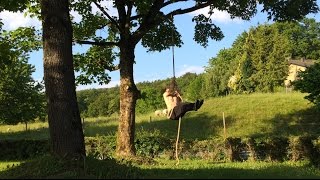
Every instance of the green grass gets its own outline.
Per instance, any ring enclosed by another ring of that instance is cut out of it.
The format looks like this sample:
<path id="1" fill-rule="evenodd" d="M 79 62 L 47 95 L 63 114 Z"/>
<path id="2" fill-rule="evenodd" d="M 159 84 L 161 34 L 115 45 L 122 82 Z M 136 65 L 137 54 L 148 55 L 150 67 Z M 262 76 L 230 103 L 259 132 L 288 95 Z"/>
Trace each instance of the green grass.
<path id="1" fill-rule="evenodd" d="M 143 178 L 150 179 L 156 179 L 154 178 L 165 179 L 169 178 L 176 179 L 217 179 L 215 178 L 224 179 L 237 179 L 241 178 L 250 179 L 256 179 L 275 178 L 273 179 L 284 178 L 296 179 L 307 178 L 320 178 L 320 170 L 308 165 L 310 164 L 306 161 L 294 162 L 244 162 L 221 163 L 217 163 L 209 161 L 199 160 L 180 160 L 180 164 L 176 165 L 176 161 L 170 160 L 172 161 L 164 160 L 159 159 L 159 164 L 155 165 L 145 165 L 140 167 L 143 171 Z"/>
<path id="2" fill-rule="evenodd" d="M 188 112 L 182 120 L 181 126 L 180 139 L 207 139 L 224 137 L 223 114 L 225 119 L 227 136 L 234 137 L 246 137 L 251 136 L 260 137 L 281 136 L 320 135 L 319 121 L 320 113 L 304 98 L 305 94 L 294 92 L 288 93 L 258 93 L 247 95 L 232 95 L 224 97 L 206 99 L 202 107 L 196 112 Z M 151 164 L 147 163 L 137 164 L 135 168 L 115 161 L 103 161 L 87 158 L 85 168 L 80 170 L 68 165 L 62 164 L 46 156 L 39 159 L 32 159 L 25 162 L 20 161 L 0 162 L 0 177 L 17 178 L 21 177 L 48 178 L 109 178 L 138 177 L 142 179 L 155 178 L 244 178 L 320 178 L 320 170 L 312 166 L 307 162 L 244 162 L 220 163 L 203 160 L 180 160 L 179 166 L 175 166 L 176 160 L 156 159 L 157 163 Z M 152 112 L 148 114 L 136 114 L 136 133 L 137 137 L 142 134 L 151 133 L 160 133 L 175 140 L 177 133 L 178 121 L 169 120 L 165 117 L 156 117 Z M 49 139 L 48 122 L 28 123 L 28 131 L 25 131 L 25 124 L 19 124 L 14 126 L 6 125 L 0 125 L 0 139 Z M 84 118 L 84 133 L 86 137 L 94 137 L 98 135 L 116 135 L 118 126 L 118 117 L 114 115 L 110 117 Z M 128 174 L 119 174 L 119 168 L 129 169 Z"/>
<path id="3" fill-rule="evenodd" d="M 206 99 L 200 110 L 196 112 L 188 112 L 182 120 L 181 127 L 181 137 L 187 139 L 207 139 L 213 137 L 224 137 L 223 114 L 226 125 L 226 135 L 232 137 L 244 137 L 253 136 L 257 137 L 284 136 L 308 134 L 311 135 L 319 135 L 319 127 L 320 123 L 318 119 L 320 112 L 315 111 L 313 104 L 311 104 L 304 98 L 305 94 L 299 93 L 278 93 L 268 94 L 257 93 L 248 95 L 231 95 L 226 97 Z M 178 121 L 167 120 L 166 118 L 155 117 L 151 114 L 137 118 L 137 130 L 152 131 L 158 128 L 162 134 L 166 134 L 173 138 L 176 136 Z M 148 122 L 149 116 L 151 116 L 152 121 Z"/>

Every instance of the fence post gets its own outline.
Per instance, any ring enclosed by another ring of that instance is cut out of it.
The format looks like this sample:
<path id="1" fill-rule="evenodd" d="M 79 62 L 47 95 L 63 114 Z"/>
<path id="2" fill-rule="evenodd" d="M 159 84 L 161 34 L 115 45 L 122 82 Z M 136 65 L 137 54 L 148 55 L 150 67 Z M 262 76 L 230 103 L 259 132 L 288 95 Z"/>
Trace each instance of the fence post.
<path id="1" fill-rule="evenodd" d="M 223 119 L 224 133 L 224 140 L 226 140 L 226 129 L 225 116 L 223 111 L 222 116 L 223 114 Z"/>

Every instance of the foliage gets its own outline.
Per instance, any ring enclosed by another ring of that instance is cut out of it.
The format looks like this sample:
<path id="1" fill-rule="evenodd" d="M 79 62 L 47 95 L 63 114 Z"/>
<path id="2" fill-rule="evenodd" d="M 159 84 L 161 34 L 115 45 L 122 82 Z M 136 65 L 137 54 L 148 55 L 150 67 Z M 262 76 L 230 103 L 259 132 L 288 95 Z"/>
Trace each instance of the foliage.
<path id="1" fill-rule="evenodd" d="M 18 1 L 1 1 L 0 4 L 0 12 L 5 10 L 12 11 L 17 12 L 15 11 L 20 11 L 24 10 L 27 6 L 28 2 L 27 0 L 20 0 Z"/>
<path id="2" fill-rule="evenodd" d="M 294 88 L 304 93 L 308 93 L 309 94 L 305 96 L 306 99 L 313 103 L 319 108 L 320 108 L 320 80 L 319 82 L 320 74 L 320 63 L 315 63 L 314 65 L 308 68 L 304 71 L 303 72 L 299 72 L 298 76 L 298 80 L 294 81 L 293 84 Z"/>
<path id="3" fill-rule="evenodd" d="M 104 136 L 98 135 L 94 137 L 89 137 L 85 138 L 86 150 L 86 152 L 87 156 L 92 157 L 94 157 L 98 159 L 103 160 L 111 158 L 114 156 L 114 152 L 116 147 L 116 137 L 114 136 Z"/>
<path id="4" fill-rule="evenodd" d="M 277 29 L 271 26 L 258 26 L 257 29 L 249 32 L 250 36 L 248 38 L 247 43 L 247 47 L 246 51 L 249 57 L 253 67 L 250 67 L 253 71 L 247 79 L 254 84 L 255 91 L 262 92 L 274 92 L 275 87 L 282 85 L 287 75 L 288 70 L 288 66 L 286 60 L 289 55 L 288 52 L 288 46 L 289 42 L 287 38 L 281 35 Z"/>
<path id="5" fill-rule="evenodd" d="M 137 155 L 140 156 L 144 156 L 153 158 L 157 156 L 161 153 L 166 149 L 170 149 L 171 145 L 172 145 L 170 139 L 166 137 L 167 136 L 161 134 L 159 130 L 156 130 L 152 132 L 147 132 L 143 131 L 139 133 L 138 132 L 137 138 L 135 142 L 135 144 L 137 151 Z"/>
<path id="6" fill-rule="evenodd" d="M 204 87 L 203 89 L 204 82 L 203 84 L 204 78 L 204 74 L 199 74 L 201 75 L 197 75 L 195 79 L 193 80 L 190 79 L 189 85 L 186 88 L 185 92 L 184 101 L 189 101 L 193 102 L 198 99 L 204 99 L 205 97 L 205 95 L 203 91 Z"/>
<path id="7" fill-rule="evenodd" d="M 8 161 L 13 160 L 24 160 L 34 158 L 45 154 L 50 151 L 49 150 L 49 144 L 48 140 L 32 140 L 21 139 L 17 140 L 4 140 L 0 141 L 0 145 L 1 149 L 0 158 L 2 160 Z"/>
<path id="8" fill-rule="evenodd" d="M 105 69 L 110 69 L 114 65 L 110 62 L 112 62 L 114 58 L 112 54 L 112 50 L 111 49 L 103 48 L 96 46 L 89 48 L 89 50 L 85 53 L 81 53 L 83 54 L 78 53 L 74 55 L 74 61 L 75 71 L 79 71 L 79 75 L 76 78 L 76 83 L 79 84 L 86 84 L 97 83 L 97 81 L 100 85 L 103 84 L 107 84 L 109 83 L 111 79 L 108 74 L 105 73 Z M 112 58 L 110 59 L 107 58 Z"/>
<path id="9" fill-rule="evenodd" d="M 118 97 L 117 94 L 112 94 L 102 93 L 97 96 L 97 98 L 93 102 L 89 104 L 88 109 L 87 116 L 92 117 L 105 116 L 109 116 L 115 112 L 118 112 L 119 110 L 119 98 L 116 97 Z"/>
<path id="10" fill-rule="evenodd" d="M 319 25 L 314 19 L 309 19 L 305 18 L 298 22 L 277 22 L 270 25 L 266 24 L 253 27 L 247 32 L 242 33 L 235 41 L 230 49 L 224 49 L 219 52 L 216 58 L 210 59 L 208 67 L 206 67 L 205 82 L 204 86 L 209 97 L 224 95 L 230 93 L 274 92 L 277 87 L 282 87 L 288 72 L 287 60 L 291 58 L 307 57 L 319 59 L 318 49 L 312 47 L 318 47 Z"/>
<path id="11" fill-rule="evenodd" d="M 44 120 L 45 112 L 45 106 L 44 95 L 41 91 L 43 90 L 43 85 L 37 82 L 31 77 L 33 72 L 35 71 L 34 67 L 27 63 L 28 57 L 28 53 L 39 48 L 39 36 L 37 36 L 34 28 L 18 28 L 17 30 L 8 32 L 6 31 L 0 31 L 1 35 L 0 52 L 0 64 L 2 68 L 0 72 L 0 123 L 15 124 L 22 122 L 34 121 L 38 117 Z"/>
<path id="12" fill-rule="evenodd" d="M 205 96 L 208 97 L 212 97 L 221 96 L 225 95 L 229 93 L 230 89 L 228 85 L 229 80 L 236 68 L 235 61 L 236 56 L 235 52 L 231 49 L 224 49 L 220 51 L 219 52 L 217 56 L 218 57 L 212 58 L 209 60 L 209 65 L 206 67 L 205 72 L 205 92 L 206 92 Z M 235 42 L 237 43 L 241 43 L 239 39 Z"/>
<path id="13" fill-rule="evenodd" d="M 161 88 L 155 89 L 154 87 L 150 86 L 149 87 L 143 88 L 141 91 L 141 96 L 142 96 L 137 102 L 136 109 L 137 113 L 145 114 L 145 113 L 154 111 L 155 110 L 160 109 L 164 109 L 165 107 L 164 101 L 162 96 L 163 92 Z"/>

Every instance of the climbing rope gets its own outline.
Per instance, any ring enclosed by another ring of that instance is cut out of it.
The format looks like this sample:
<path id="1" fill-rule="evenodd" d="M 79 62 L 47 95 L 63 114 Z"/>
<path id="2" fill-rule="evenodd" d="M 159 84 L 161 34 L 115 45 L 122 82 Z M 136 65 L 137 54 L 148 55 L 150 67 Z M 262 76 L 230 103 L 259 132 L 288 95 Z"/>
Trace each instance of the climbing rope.
<path id="1" fill-rule="evenodd" d="M 171 45 L 172 52 L 172 56 L 173 72 L 173 78 L 170 84 L 170 89 L 173 91 L 179 91 L 176 80 L 175 73 L 175 56 L 174 48 L 175 44 L 174 37 L 174 30 L 173 28 L 171 33 L 172 39 L 172 47 Z M 181 121 L 182 118 L 180 116 L 178 124 L 178 130 L 177 134 L 176 143 L 175 156 L 177 161 L 176 165 L 179 165 L 179 156 L 178 152 L 179 140 L 180 133 Z M 172 24 L 174 20 L 172 15 L 172 22 Z"/>

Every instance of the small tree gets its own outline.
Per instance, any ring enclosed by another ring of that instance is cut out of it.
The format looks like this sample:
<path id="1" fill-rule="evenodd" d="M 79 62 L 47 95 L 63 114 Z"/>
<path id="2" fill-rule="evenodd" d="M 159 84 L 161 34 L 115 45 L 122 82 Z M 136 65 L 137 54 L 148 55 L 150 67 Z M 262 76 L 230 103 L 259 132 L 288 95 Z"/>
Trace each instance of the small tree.
<path id="1" fill-rule="evenodd" d="M 28 57 L 28 52 L 39 48 L 39 42 L 35 33 L 36 31 L 32 28 L 18 28 L 17 30 L 8 32 L 1 30 L 2 23 L 0 26 L 0 65 L 1 69 L 0 74 L 0 123 L 15 124 L 22 122 L 26 124 L 30 121 L 34 121 L 38 117 L 42 119 L 45 113 L 45 104 L 44 97 L 42 92 L 43 86 L 32 78 L 32 74 L 35 70 L 34 67 L 27 63 Z"/>
<path id="2" fill-rule="evenodd" d="M 313 103 L 320 109 L 320 63 L 316 63 L 304 71 L 303 72 L 299 72 L 298 76 L 298 80 L 292 82 L 294 88 L 304 93 L 310 93 L 304 98 L 306 99 Z"/>

